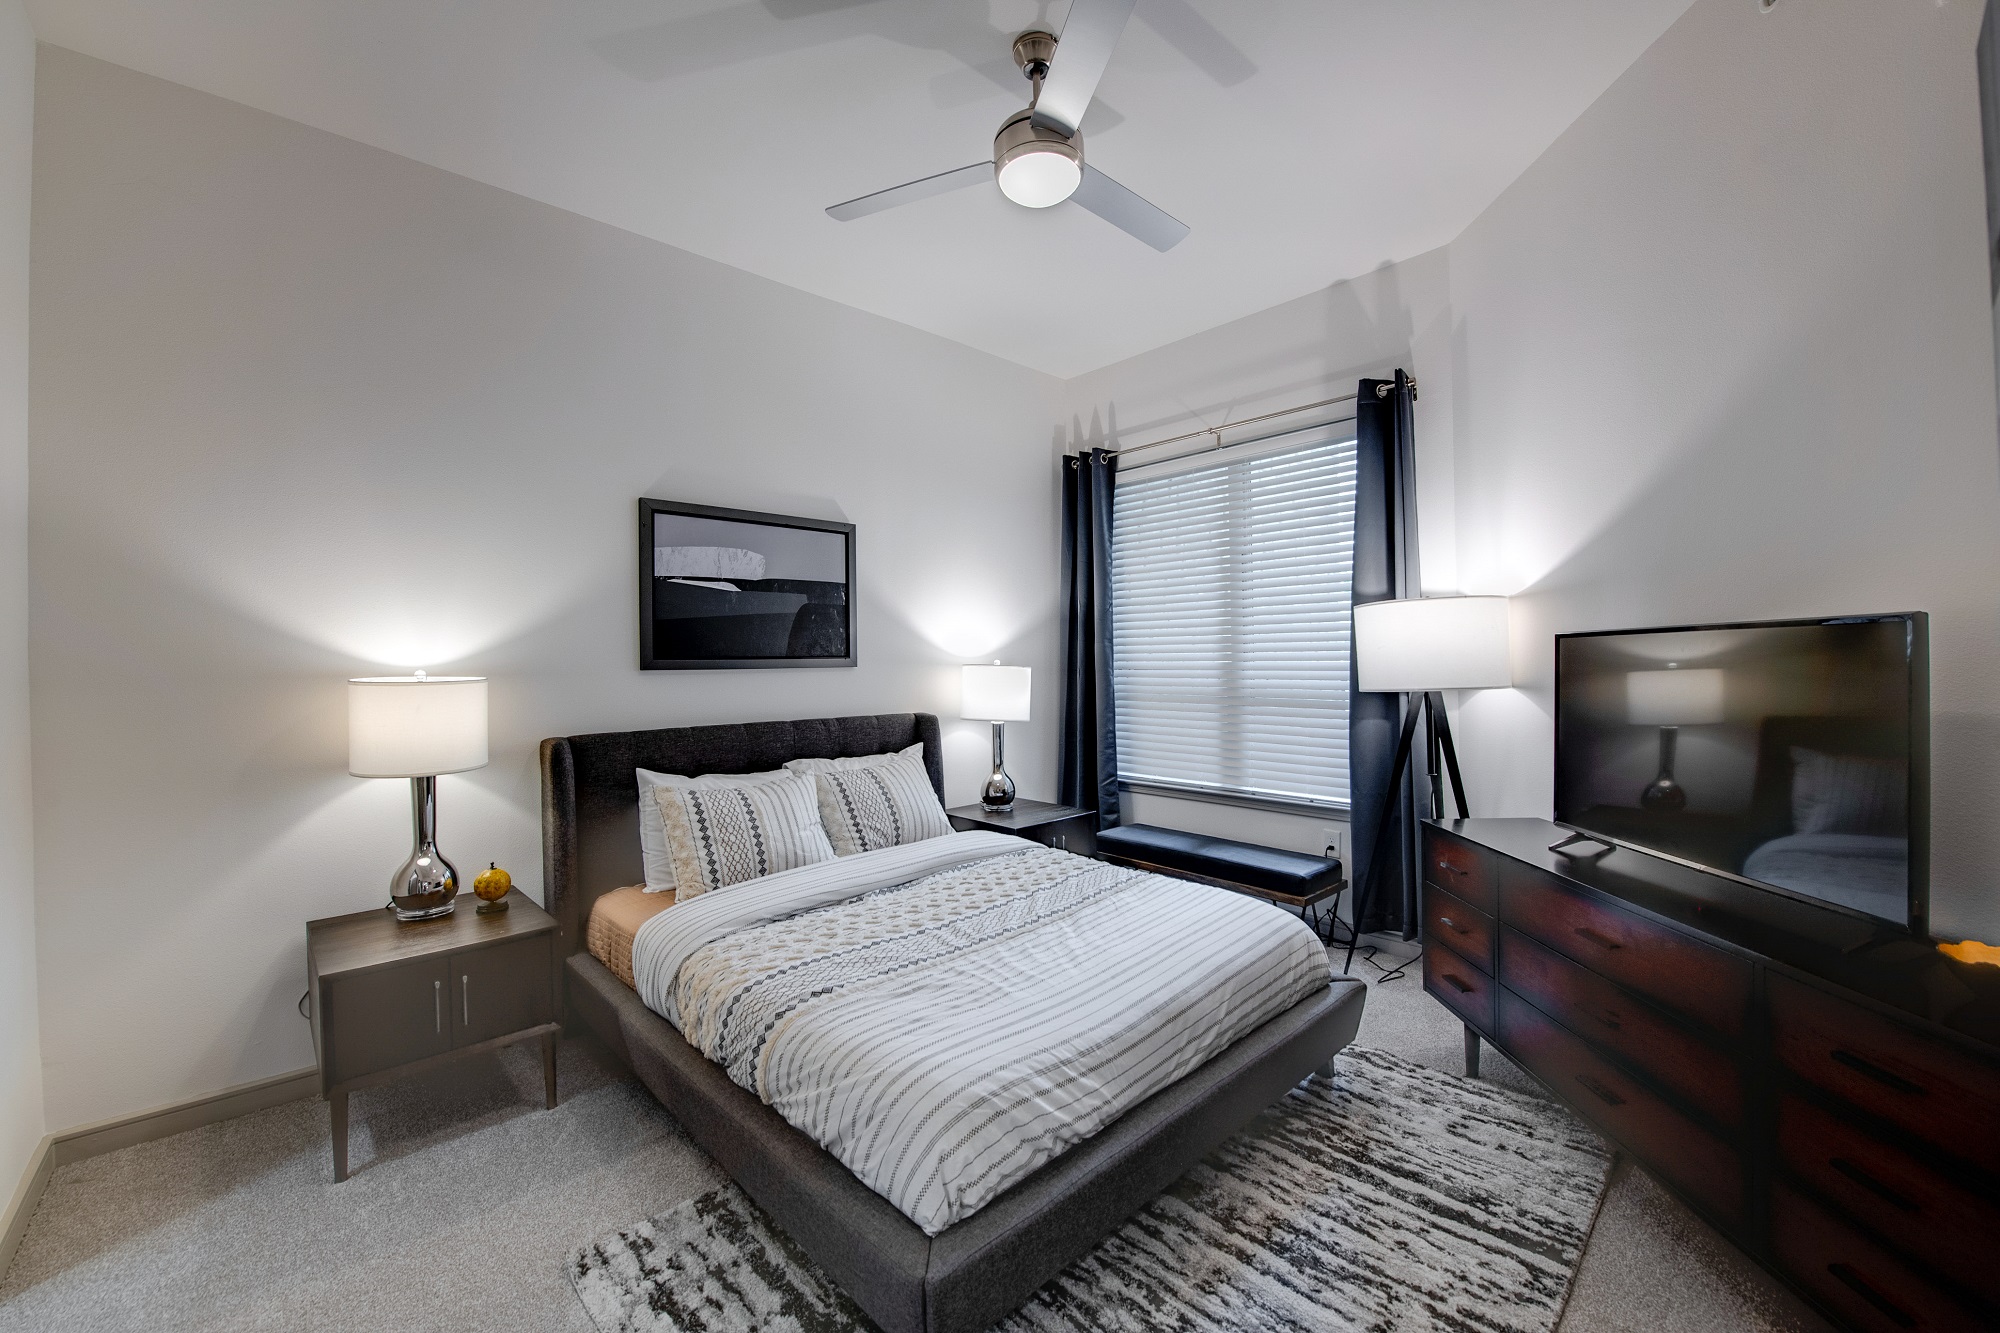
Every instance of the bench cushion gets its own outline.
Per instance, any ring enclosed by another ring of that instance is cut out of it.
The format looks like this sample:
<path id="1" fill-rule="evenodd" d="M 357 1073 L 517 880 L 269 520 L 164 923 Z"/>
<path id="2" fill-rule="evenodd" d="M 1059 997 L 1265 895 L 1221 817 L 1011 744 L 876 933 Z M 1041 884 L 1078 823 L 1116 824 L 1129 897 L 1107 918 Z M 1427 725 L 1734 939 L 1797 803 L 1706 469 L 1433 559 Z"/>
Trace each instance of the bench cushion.
<path id="1" fill-rule="evenodd" d="M 1307 900 L 1336 886 L 1343 876 L 1340 860 L 1219 838 L 1213 836 L 1140 824 L 1101 829 L 1096 836 L 1097 849 L 1103 855 L 1222 881 L 1258 892 Z"/>

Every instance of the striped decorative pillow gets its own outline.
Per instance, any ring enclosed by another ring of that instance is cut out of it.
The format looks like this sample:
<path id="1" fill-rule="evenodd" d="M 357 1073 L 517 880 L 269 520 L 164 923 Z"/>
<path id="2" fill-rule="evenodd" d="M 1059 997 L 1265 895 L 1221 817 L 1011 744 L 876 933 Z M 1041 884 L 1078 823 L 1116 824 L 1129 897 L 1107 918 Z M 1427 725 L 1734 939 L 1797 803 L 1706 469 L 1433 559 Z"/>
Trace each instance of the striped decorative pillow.
<path id="1" fill-rule="evenodd" d="M 944 836 L 952 831 L 922 762 L 917 756 L 899 754 L 869 766 L 811 773 L 811 780 L 816 784 L 819 816 L 835 854 L 842 856 Z"/>
<path id="2" fill-rule="evenodd" d="M 701 894 L 785 870 L 834 859 L 835 853 L 819 820 L 812 779 L 801 775 L 743 786 L 699 788 L 652 787 L 652 793 L 660 811 L 675 878 L 675 902 L 683 902 Z"/>

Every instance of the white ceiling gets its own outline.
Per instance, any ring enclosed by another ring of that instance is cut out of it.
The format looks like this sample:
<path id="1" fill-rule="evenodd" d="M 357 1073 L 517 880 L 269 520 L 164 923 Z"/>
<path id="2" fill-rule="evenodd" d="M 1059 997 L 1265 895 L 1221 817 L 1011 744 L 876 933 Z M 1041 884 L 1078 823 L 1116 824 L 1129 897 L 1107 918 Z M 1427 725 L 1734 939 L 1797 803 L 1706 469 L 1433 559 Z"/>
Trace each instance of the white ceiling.
<path id="1" fill-rule="evenodd" d="M 1449 242 L 1690 5 L 1679 0 L 1140 0 L 1083 127 L 1089 161 L 1194 228 L 1180 247 L 1161 255 L 1073 205 L 1025 211 L 984 185 L 845 224 L 825 217 L 825 205 L 988 157 L 994 129 L 1027 99 L 1008 49 L 1016 31 L 1061 23 L 1068 0 L 30 0 L 40 38 L 493 184 L 1067 378 Z"/>

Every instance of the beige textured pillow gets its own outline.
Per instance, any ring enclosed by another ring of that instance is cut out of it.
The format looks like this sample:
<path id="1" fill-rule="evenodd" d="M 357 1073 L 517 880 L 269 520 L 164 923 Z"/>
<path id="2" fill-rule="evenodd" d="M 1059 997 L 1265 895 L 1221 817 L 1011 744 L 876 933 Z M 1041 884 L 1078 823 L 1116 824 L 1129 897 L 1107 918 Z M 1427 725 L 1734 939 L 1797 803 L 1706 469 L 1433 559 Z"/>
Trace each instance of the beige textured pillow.
<path id="1" fill-rule="evenodd" d="M 755 785 L 788 777 L 783 769 L 740 775 L 714 774 L 689 777 L 637 769 L 635 773 L 639 792 L 638 804 L 642 858 L 647 892 L 672 894 L 676 887 L 672 864 L 658 804 L 652 794 L 653 788 L 662 786 L 684 789 L 701 789 Z"/>
<path id="2" fill-rule="evenodd" d="M 816 784 L 819 816 L 835 853 L 842 856 L 944 836 L 952 831 L 920 758 L 906 753 L 885 757 L 885 761 L 863 767 L 814 772 L 810 779 Z"/>
<path id="3" fill-rule="evenodd" d="M 866 756 L 831 759 L 823 758 L 805 758 L 788 761 L 782 766 L 787 770 L 798 773 L 816 773 L 852 770 L 880 766 L 901 758 L 912 758 L 921 766 L 923 761 L 923 744 L 919 742 L 898 751 Z"/>
<path id="4" fill-rule="evenodd" d="M 651 789 L 662 819 L 674 875 L 676 903 L 738 883 L 806 865 L 832 860 L 835 854 L 819 819 L 812 777 L 799 775 L 751 785 L 706 788 L 658 786 Z"/>

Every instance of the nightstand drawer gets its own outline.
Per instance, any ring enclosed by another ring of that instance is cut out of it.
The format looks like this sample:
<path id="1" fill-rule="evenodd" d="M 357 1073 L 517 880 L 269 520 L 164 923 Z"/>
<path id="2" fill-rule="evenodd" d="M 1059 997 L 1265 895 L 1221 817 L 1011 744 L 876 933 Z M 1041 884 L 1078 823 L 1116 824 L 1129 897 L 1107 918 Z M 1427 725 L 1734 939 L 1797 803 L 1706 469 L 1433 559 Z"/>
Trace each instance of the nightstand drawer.
<path id="1" fill-rule="evenodd" d="M 331 978 L 325 984 L 325 1029 L 327 1041 L 327 1082 L 336 1084 L 445 1052 L 453 1043 L 453 1027 L 449 1011 L 446 959 L 432 958 Z"/>
<path id="2" fill-rule="evenodd" d="M 549 953 L 550 937 L 540 936 L 458 953 L 450 956 L 451 1028 L 455 1047 L 469 1045 L 553 1021 L 552 970 Z"/>

